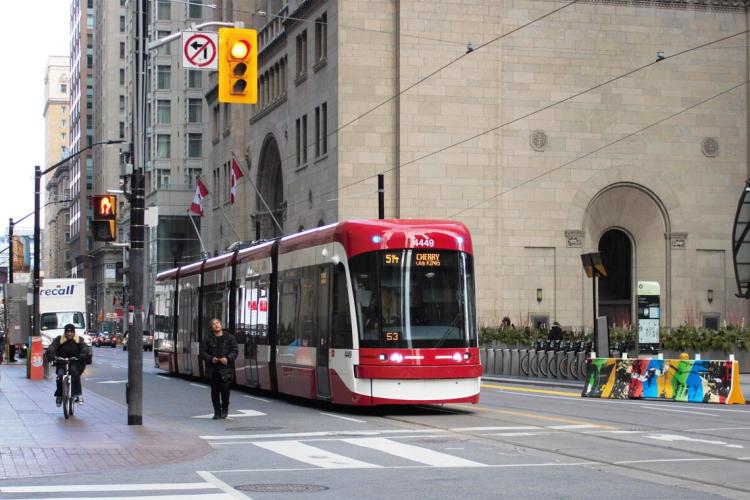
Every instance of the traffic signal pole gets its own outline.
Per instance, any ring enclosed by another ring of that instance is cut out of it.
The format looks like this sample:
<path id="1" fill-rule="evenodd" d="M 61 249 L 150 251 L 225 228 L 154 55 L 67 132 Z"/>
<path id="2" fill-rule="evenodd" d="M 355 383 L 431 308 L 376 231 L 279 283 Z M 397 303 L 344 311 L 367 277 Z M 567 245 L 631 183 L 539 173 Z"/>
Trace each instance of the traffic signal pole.
<path id="1" fill-rule="evenodd" d="M 129 306 L 133 306 L 133 321 L 128 334 L 128 378 L 126 397 L 128 409 L 128 425 L 142 425 L 143 403 L 143 338 L 144 320 L 143 315 L 144 279 L 144 229 L 145 187 L 143 169 L 145 162 L 145 90 L 146 52 L 147 0 L 133 1 L 136 33 L 134 40 L 134 108 L 133 112 L 134 164 L 131 179 L 129 283 Z"/>

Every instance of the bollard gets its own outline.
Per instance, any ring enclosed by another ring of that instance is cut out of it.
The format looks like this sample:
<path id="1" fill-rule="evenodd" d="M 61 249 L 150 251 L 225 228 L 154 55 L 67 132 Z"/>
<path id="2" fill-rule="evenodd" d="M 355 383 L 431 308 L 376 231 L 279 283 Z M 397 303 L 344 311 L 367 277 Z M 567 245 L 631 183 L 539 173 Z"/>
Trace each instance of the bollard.
<path id="1" fill-rule="evenodd" d="M 493 348 L 488 348 L 487 351 L 487 364 L 486 373 L 489 374 L 493 374 L 494 372 L 494 353 L 495 349 Z"/>
<path id="2" fill-rule="evenodd" d="M 517 349 L 510 349 L 509 352 L 509 358 L 508 369 L 507 374 L 504 370 L 504 374 L 515 376 L 521 376 L 520 365 L 521 350 Z"/>
<path id="3" fill-rule="evenodd" d="M 514 349 L 503 349 L 503 354 L 502 352 L 503 360 L 501 375 L 511 375 L 511 369 L 513 354 Z M 517 349 L 514 350 L 517 351 Z"/>
<path id="4" fill-rule="evenodd" d="M 493 375 L 499 375 L 502 371 L 502 364 L 503 360 L 502 353 L 505 349 L 497 349 L 497 347 L 494 351 L 494 358 Z"/>

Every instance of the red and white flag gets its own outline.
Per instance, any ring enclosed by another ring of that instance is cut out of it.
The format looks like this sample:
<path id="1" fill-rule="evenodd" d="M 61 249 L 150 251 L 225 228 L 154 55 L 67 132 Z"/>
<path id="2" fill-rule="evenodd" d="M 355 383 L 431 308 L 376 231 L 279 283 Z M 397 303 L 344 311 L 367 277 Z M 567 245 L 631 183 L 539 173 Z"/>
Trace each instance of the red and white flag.
<path id="1" fill-rule="evenodd" d="M 189 211 L 198 215 L 202 216 L 203 214 L 202 204 L 203 198 L 208 195 L 208 190 L 199 177 L 196 177 L 196 190 L 193 201 L 190 207 Z"/>
<path id="2" fill-rule="evenodd" d="M 230 192 L 230 204 L 235 204 L 236 187 L 238 180 L 243 177 L 243 173 L 236 158 L 233 156 L 231 164 Z"/>

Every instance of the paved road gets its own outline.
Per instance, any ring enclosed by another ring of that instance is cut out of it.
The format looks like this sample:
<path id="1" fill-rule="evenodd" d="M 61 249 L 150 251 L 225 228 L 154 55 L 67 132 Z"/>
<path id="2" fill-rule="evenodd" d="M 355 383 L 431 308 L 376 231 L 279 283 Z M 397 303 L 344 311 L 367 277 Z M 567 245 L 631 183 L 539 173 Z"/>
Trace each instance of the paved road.
<path id="1" fill-rule="evenodd" d="M 99 468 L 87 473 L 5 481 L 0 488 L 0 499 L 77 497 L 180 498 L 407 498 L 451 495 L 466 498 L 602 498 L 750 498 L 750 407 L 583 399 L 571 388 L 545 388 L 489 382 L 484 383 L 481 404 L 370 409 L 348 409 L 255 393 L 233 392 L 229 420 L 212 421 L 209 391 L 204 384 L 160 375 L 152 368 L 151 353 L 144 354 L 144 408 L 146 427 L 155 423 L 182 435 L 189 435 L 214 451 L 178 463 L 125 469 Z M 84 386 L 96 398 L 124 404 L 127 355 L 119 349 L 95 348 L 95 364 L 86 374 Z M 86 406 L 75 417 L 88 422 Z"/>

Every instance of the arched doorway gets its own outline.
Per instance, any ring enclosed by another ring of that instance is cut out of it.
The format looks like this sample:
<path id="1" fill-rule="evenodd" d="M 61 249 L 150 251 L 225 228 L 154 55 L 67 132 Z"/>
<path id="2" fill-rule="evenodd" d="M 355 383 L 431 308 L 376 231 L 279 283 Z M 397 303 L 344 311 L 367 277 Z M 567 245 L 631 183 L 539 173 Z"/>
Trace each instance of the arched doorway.
<path id="1" fill-rule="evenodd" d="M 261 150 L 257 181 L 258 189 L 263 199 L 258 198 L 256 205 L 256 219 L 261 222 L 261 238 L 271 238 L 282 235 L 283 231 L 278 226 L 279 224 L 283 228 L 286 215 L 286 206 L 283 193 L 283 175 L 279 149 L 276 139 L 271 135 L 267 135 Z"/>
<path id="2" fill-rule="evenodd" d="M 607 316 L 609 324 L 620 326 L 624 324 L 628 325 L 632 324 L 632 297 L 633 247 L 630 237 L 623 231 L 619 229 L 610 229 L 603 234 L 599 241 L 598 249 L 601 254 L 602 261 L 609 276 L 598 279 L 598 299 L 600 316 Z"/>

